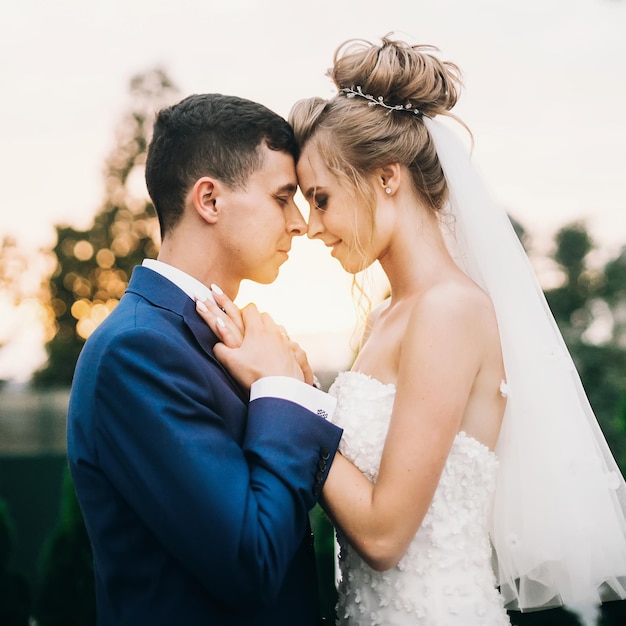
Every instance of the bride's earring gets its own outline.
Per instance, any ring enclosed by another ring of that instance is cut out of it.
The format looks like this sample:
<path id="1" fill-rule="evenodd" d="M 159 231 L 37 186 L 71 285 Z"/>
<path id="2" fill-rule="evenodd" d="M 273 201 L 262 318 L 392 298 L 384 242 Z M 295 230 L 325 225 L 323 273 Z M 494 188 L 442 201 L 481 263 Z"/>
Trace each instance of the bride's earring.
<path id="1" fill-rule="evenodd" d="M 389 187 L 385 187 L 385 192 L 387 195 L 391 195 L 392 191 L 393 190 Z"/>

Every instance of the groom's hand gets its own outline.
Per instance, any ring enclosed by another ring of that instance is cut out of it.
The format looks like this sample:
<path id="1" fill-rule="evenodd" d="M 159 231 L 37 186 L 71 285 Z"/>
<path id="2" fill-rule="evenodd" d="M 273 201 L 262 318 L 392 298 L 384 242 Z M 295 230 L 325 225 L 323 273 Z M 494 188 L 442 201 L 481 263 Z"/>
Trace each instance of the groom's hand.
<path id="1" fill-rule="evenodd" d="M 301 381 L 306 381 L 301 364 L 303 351 L 297 356 L 285 331 L 273 321 L 269 315 L 260 313 L 254 304 L 249 304 L 240 312 L 244 328 L 244 334 L 239 347 L 229 347 L 222 343 L 215 344 L 214 353 L 216 357 L 245 388 L 249 388 L 254 381 L 267 376 L 289 376 Z"/>

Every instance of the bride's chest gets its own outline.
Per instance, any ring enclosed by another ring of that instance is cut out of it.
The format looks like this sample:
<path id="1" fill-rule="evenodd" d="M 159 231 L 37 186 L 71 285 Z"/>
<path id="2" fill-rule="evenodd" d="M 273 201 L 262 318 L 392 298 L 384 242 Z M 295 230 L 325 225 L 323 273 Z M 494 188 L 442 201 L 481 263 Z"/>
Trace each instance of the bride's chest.
<path id="1" fill-rule="evenodd" d="M 397 380 L 402 340 L 406 332 L 406 324 L 378 322 L 372 329 L 367 339 L 361 348 L 353 365 L 352 369 L 366 374 L 377 380 L 387 384 L 395 384 Z"/>
<path id="2" fill-rule="evenodd" d="M 371 479 L 376 475 L 389 426 L 395 394 L 395 387 L 390 384 L 385 384 L 357 371 L 340 373 L 329 392 L 337 398 L 337 405 L 332 421 L 344 430 L 340 446 L 341 452 L 348 458 L 364 473 Z"/>

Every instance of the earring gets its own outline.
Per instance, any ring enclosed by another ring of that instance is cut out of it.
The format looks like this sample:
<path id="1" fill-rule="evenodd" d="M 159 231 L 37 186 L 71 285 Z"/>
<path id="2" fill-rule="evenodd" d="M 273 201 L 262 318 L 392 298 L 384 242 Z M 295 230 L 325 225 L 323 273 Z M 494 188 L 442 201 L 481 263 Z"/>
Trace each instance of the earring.
<path id="1" fill-rule="evenodd" d="M 385 192 L 388 196 L 389 195 L 392 193 L 392 189 L 389 187 L 385 187 Z"/>

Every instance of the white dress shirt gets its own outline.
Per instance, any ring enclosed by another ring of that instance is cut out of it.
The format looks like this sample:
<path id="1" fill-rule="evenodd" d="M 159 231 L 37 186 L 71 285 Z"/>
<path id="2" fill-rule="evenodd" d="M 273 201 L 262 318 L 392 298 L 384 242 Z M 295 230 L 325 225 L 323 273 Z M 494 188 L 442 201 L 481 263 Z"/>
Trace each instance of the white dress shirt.
<path id="1" fill-rule="evenodd" d="M 328 394 L 297 379 L 285 376 L 268 376 L 255 381 L 250 387 L 250 401 L 262 397 L 275 397 L 294 402 L 325 418 L 331 416 L 334 412 L 336 404 L 336 399 Z M 145 259 L 141 265 L 156 272 L 177 286 L 193 300 L 197 298 L 203 300 L 210 299 L 214 301 L 213 294 L 208 287 L 182 270 L 158 260 L 150 259 Z"/>

